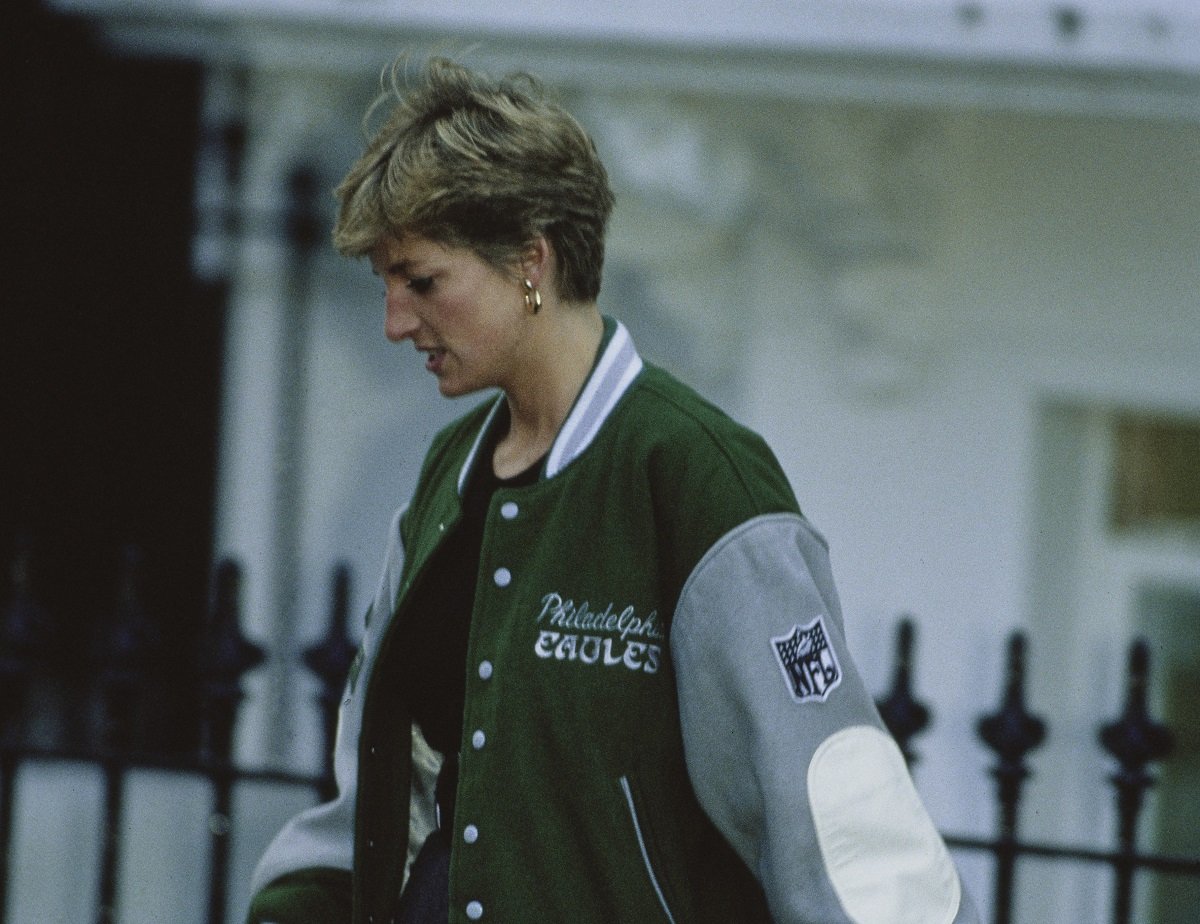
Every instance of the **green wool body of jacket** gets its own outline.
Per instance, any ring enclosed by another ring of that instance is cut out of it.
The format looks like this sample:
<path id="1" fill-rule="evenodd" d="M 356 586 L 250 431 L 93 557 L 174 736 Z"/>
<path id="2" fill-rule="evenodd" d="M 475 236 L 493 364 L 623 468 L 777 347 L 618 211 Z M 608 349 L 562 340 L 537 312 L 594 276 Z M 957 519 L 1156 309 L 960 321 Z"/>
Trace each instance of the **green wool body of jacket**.
<path id="1" fill-rule="evenodd" d="M 610 322 L 598 362 L 532 486 L 497 490 L 487 515 L 466 663 L 466 696 L 451 861 L 450 921 L 514 924 L 765 924 L 775 921 L 850 922 L 838 882 L 830 877 L 803 791 L 804 769 L 820 742 L 849 727 L 878 729 L 878 717 L 844 647 L 841 617 L 818 539 L 805 524 L 785 476 L 765 443 L 660 369 L 642 363 L 623 328 Z M 408 607 L 411 591 L 461 514 L 461 494 L 504 398 L 483 403 L 437 436 L 426 458 L 413 499 L 394 524 L 387 563 L 343 705 L 336 752 L 339 798 L 298 818 L 280 835 L 260 865 L 251 921 L 281 924 L 383 924 L 391 920 L 413 852 L 431 827 L 433 764 L 423 752 L 395 671 L 397 630 L 406 620 L 439 618 Z M 816 660 L 790 680 L 772 643 L 814 612 L 829 640 L 824 669 Z"/>

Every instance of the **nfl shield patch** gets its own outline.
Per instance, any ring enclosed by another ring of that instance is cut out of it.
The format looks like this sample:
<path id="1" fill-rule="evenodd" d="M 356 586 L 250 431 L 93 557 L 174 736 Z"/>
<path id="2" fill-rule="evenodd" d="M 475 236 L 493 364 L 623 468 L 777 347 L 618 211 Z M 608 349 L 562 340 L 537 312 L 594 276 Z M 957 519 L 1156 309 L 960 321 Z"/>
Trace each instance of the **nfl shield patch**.
<path id="1" fill-rule="evenodd" d="M 835 653 L 828 641 L 823 619 L 819 617 L 805 626 L 795 626 L 790 634 L 770 639 L 792 697 L 797 703 L 813 702 L 824 702 L 842 680 L 842 672 Z"/>

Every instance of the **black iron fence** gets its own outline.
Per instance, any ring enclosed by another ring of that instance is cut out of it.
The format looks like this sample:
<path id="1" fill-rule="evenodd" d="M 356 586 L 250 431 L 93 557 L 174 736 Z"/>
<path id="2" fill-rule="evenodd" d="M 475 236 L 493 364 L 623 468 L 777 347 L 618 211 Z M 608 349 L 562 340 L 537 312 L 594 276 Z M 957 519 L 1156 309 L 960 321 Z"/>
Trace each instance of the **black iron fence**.
<path id="1" fill-rule="evenodd" d="M 175 696 L 176 704 L 199 704 L 197 746 L 184 750 L 155 736 L 163 682 L 161 663 L 182 664 L 177 654 L 167 654 L 179 641 L 160 637 L 141 603 L 138 554 L 128 550 L 121 560 L 118 597 L 111 618 L 101 620 L 108 642 L 85 658 L 63 656 L 53 621 L 33 590 L 30 547 L 19 544 L 12 567 L 9 597 L 0 613 L 0 924 L 25 924 L 11 914 L 9 887 L 21 852 L 13 840 L 18 772 L 24 765 L 82 765 L 99 771 L 103 782 L 98 885 L 91 922 L 109 924 L 124 920 L 117 907 L 119 878 L 135 872 L 121 869 L 120 835 L 127 812 L 128 781 L 136 771 L 160 771 L 206 782 L 209 791 L 207 923 L 226 922 L 234 789 L 241 784 L 271 784 L 310 790 L 316 801 L 333 797 L 331 750 L 339 691 L 356 649 L 347 636 L 348 569 L 335 569 L 329 632 L 324 641 L 305 652 L 306 664 L 322 681 L 321 703 L 326 717 L 326 760 L 321 773 L 309 774 L 238 767 L 231 757 L 243 675 L 263 661 L 266 653 L 242 635 L 239 605 L 241 570 L 235 562 L 223 561 L 215 570 L 209 618 L 191 667 L 165 682 L 192 687 L 190 696 Z M 56 723 L 57 731 L 39 736 L 31 730 L 44 715 L 47 698 L 71 715 Z M 186 724 L 197 718 L 186 705 L 166 720 Z M 91 713 L 80 720 L 81 706 Z"/>
<path id="2" fill-rule="evenodd" d="M 100 771 L 103 779 L 100 866 L 92 921 L 107 924 L 123 920 L 117 902 L 119 879 L 135 872 L 121 868 L 120 837 L 131 773 L 144 770 L 168 771 L 205 782 L 209 794 L 207 924 L 225 924 L 228 901 L 234 787 L 254 783 L 303 788 L 320 800 L 332 795 L 332 769 L 327 759 L 321 773 L 307 774 L 240 768 L 230 759 L 243 675 L 262 661 L 265 653 L 241 634 L 239 608 L 240 568 L 228 560 L 217 567 L 209 619 L 192 673 L 181 681 L 194 684 L 201 732 L 197 747 L 188 753 L 164 752 L 142 733 L 151 711 L 147 702 L 163 679 L 154 674 L 161 644 L 140 607 L 133 572 L 124 577 L 104 653 L 87 664 L 83 679 L 73 664 L 71 683 L 97 709 L 92 734 L 39 743 L 27 730 L 40 705 L 36 694 L 63 669 L 55 663 L 47 616 L 33 591 L 28 549 L 18 549 L 8 598 L 0 615 L 0 923 L 20 924 L 8 912 L 8 885 L 21 847 L 12 843 L 17 773 L 23 765 L 47 761 L 83 764 Z M 1138 825 L 1147 791 L 1155 781 L 1150 766 L 1170 755 L 1173 734 L 1148 715 L 1149 651 L 1140 639 L 1131 645 L 1127 674 L 1127 696 L 1123 714 L 1098 728 L 1099 742 L 1118 765 L 1112 778 L 1118 835 L 1111 851 L 1023 840 L 1018 825 L 1023 785 L 1031 774 L 1025 759 L 1046 739 L 1047 724 L 1028 710 L 1024 699 L 1026 638 L 1015 632 L 1008 643 L 1005 685 L 997 711 L 978 720 L 978 736 L 995 755 L 994 776 L 999 823 L 993 838 L 947 836 L 951 849 L 990 856 L 993 862 L 992 922 L 1012 924 L 1021 860 L 1050 859 L 1092 865 L 1110 871 L 1112 879 L 1111 922 L 1132 924 L 1139 873 L 1154 872 L 1200 878 L 1200 858 L 1164 856 L 1138 850 Z M 328 636 L 304 654 L 305 665 L 318 677 L 328 756 L 342 683 L 355 650 L 347 631 L 348 572 L 343 566 L 335 568 Z M 910 761 L 912 740 L 931 724 L 930 710 L 915 698 L 911 684 L 915 630 L 911 619 L 899 623 L 894 679 L 890 692 L 878 702 L 885 720 Z M 126 556 L 125 567 L 133 570 L 137 556 Z"/>
<path id="3" fill-rule="evenodd" d="M 1134 922 L 1134 888 L 1139 872 L 1176 874 L 1200 879 L 1200 858 L 1171 856 L 1138 851 L 1138 833 L 1146 792 L 1156 782 L 1149 766 L 1170 756 L 1175 739 L 1171 731 L 1148 714 L 1149 658 L 1148 644 L 1140 637 L 1130 645 L 1126 678 L 1126 699 L 1121 716 L 1098 727 L 1098 743 L 1118 764 L 1112 779 L 1117 825 L 1117 841 L 1111 850 L 1028 841 L 1019 837 L 1018 824 L 1023 785 L 1032 774 L 1025 758 L 1047 738 L 1047 723 L 1027 709 L 1025 698 L 1026 637 L 1018 631 L 1008 641 L 1004 689 L 998 711 L 978 719 L 977 735 L 997 759 L 990 772 L 994 779 L 998 812 L 998 829 L 991 839 L 948 834 L 946 839 L 951 848 L 988 854 L 994 858 L 992 921 L 996 924 L 1012 923 L 1020 857 L 1062 860 L 1099 866 L 1112 871 L 1111 921 L 1115 924 Z M 915 628 L 911 619 L 903 619 L 898 626 L 895 675 L 890 693 L 878 703 L 882 716 L 910 763 L 913 758 L 910 741 L 929 725 L 930 710 L 914 698 L 910 685 Z M 1190 910 L 1200 917 L 1200 907 Z"/>

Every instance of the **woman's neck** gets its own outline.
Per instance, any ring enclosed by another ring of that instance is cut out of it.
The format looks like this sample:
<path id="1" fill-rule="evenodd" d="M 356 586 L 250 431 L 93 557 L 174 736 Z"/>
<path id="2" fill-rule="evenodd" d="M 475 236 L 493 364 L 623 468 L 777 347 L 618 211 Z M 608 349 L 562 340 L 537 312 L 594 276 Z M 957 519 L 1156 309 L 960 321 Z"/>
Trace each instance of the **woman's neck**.
<path id="1" fill-rule="evenodd" d="M 530 360 L 505 390 L 510 414 L 509 430 L 500 440 L 493 455 L 493 470 L 498 477 L 510 477 L 523 471 L 547 453 L 591 370 L 603 335 L 603 320 L 595 303 L 585 306 L 555 306 L 556 310 L 532 320 L 533 339 L 528 353 Z"/>

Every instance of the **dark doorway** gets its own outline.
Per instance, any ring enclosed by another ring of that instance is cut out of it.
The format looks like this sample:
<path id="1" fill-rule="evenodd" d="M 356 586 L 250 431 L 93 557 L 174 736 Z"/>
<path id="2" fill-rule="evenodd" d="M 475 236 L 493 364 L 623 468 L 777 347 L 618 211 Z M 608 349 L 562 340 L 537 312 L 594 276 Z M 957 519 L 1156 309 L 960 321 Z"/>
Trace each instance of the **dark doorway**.
<path id="1" fill-rule="evenodd" d="M 196 733 L 194 695 L 187 681 L 206 612 L 210 563 L 221 336 L 221 297 L 192 283 L 189 264 L 194 156 L 203 73 L 198 63 L 119 56 L 106 48 L 89 24 L 55 15 L 33 0 L 20 0 L 6 11 L 3 44 L 5 127 L 2 194 L 5 227 L 3 321 L 0 331 L 0 425 L 3 465 L 0 481 L 0 553 L 10 562 L 22 542 L 33 542 L 33 590 L 48 614 L 46 639 L 61 695 L 44 698 L 40 708 L 60 711 L 59 721 L 41 721 L 59 745 L 88 734 L 89 682 L 113 637 L 121 563 L 141 556 L 140 604 L 151 632 L 162 642 L 153 668 L 168 678 L 159 721 L 151 723 L 144 744 L 153 750 L 190 750 Z"/>

